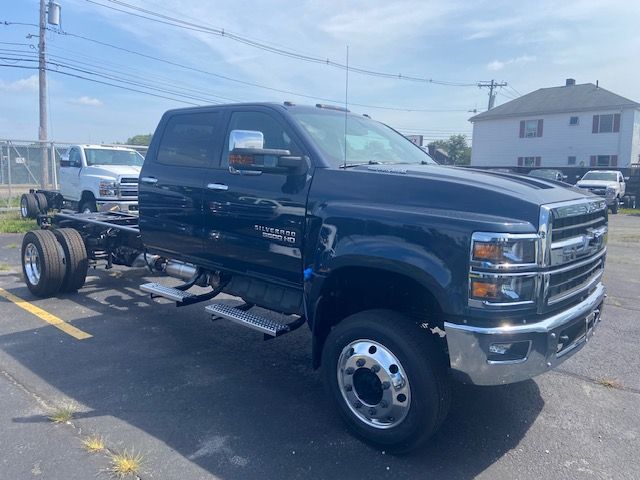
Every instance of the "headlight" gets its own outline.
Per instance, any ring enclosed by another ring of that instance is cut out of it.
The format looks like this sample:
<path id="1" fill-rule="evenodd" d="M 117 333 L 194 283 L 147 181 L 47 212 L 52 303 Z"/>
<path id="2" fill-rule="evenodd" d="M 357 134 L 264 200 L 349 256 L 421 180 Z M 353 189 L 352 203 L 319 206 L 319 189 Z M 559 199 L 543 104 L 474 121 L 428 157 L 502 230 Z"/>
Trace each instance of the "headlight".
<path id="1" fill-rule="evenodd" d="M 533 303 L 536 297 L 536 274 L 518 275 L 489 275 L 478 273 L 470 273 L 470 300 L 475 300 L 487 304 L 510 304 Z"/>
<path id="2" fill-rule="evenodd" d="M 615 187 L 608 186 L 606 189 L 606 196 L 609 197 L 614 197 L 616 193 Z"/>
<path id="3" fill-rule="evenodd" d="M 505 234 L 481 232 L 475 232 L 472 237 L 471 258 L 472 264 L 488 268 L 507 268 L 511 266 L 515 266 L 532 265 L 536 264 L 536 255 L 538 239 L 538 235 L 526 234 L 522 235 L 514 234 Z"/>
<path id="4" fill-rule="evenodd" d="M 108 196 L 117 196 L 117 183 L 114 181 L 104 180 L 99 181 L 99 194 L 101 197 Z"/>

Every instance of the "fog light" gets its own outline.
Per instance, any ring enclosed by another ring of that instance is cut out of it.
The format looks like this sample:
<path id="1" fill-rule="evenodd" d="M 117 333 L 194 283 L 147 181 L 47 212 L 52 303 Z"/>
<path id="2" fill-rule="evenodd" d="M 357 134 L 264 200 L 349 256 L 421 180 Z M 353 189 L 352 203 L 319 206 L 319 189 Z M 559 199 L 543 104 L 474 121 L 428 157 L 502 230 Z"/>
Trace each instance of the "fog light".
<path id="1" fill-rule="evenodd" d="M 494 343 L 489 345 L 487 360 L 492 363 L 497 362 L 509 362 L 525 360 L 529 352 L 531 341 L 517 341 L 519 342 L 505 343 Z"/>

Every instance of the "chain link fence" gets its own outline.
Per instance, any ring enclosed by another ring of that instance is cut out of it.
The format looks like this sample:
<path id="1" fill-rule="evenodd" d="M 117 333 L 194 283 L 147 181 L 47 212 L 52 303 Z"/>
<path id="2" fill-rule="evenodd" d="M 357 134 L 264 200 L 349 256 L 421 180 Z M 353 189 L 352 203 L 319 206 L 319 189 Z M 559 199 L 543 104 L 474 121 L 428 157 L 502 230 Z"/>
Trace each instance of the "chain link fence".
<path id="1" fill-rule="evenodd" d="M 5 209 L 18 208 L 20 196 L 32 189 L 40 188 L 57 190 L 59 186 L 58 182 L 60 161 L 61 156 L 65 154 L 71 145 L 84 145 L 86 142 L 49 142 L 43 143 L 33 140 L 0 139 L 0 208 Z M 117 146 L 134 148 L 142 154 L 146 154 L 147 146 L 118 145 Z M 43 170 L 43 163 L 47 164 L 47 168 Z"/>

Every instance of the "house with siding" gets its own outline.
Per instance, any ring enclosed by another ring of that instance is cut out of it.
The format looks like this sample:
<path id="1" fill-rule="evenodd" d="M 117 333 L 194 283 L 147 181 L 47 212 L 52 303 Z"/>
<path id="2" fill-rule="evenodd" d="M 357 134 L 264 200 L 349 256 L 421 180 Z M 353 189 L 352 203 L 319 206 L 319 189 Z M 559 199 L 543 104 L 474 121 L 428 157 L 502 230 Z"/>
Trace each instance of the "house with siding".
<path id="1" fill-rule="evenodd" d="M 640 104 L 591 83 L 577 85 L 573 79 L 567 79 L 564 86 L 547 88 L 542 88 L 468 119 L 473 123 L 473 144 L 471 160 L 471 166 L 512 167 L 608 167 L 625 168 L 640 164 Z"/>

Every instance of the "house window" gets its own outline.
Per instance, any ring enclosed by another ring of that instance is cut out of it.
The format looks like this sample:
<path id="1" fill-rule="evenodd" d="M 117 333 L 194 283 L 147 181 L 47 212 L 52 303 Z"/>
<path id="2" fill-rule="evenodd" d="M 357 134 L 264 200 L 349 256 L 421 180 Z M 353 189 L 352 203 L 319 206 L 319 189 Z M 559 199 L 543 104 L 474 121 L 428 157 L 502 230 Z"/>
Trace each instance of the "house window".
<path id="1" fill-rule="evenodd" d="M 606 133 L 619 132 L 620 126 L 620 114 L 607 114 L 603 115 L 594 115 L 593 120 L 592 133 Z"/>
<path id="2" fill-rule="evenodd" d="M 568 156 L 568 165 L 576 165 L 576 156 Z"/>
<path id="3" fill-rule="evenodd" d="M 524 120 L 520 121 L 519 136 L 521 138 L 529 138 L 542 137 L 543 125 L 543 119 L 538 119 L 536 120 Z"/>
<path id="4" fill-rule="evenodd" d="M 571 116 L 569 121 L 569 125 L 574 126 L 578 125 L 579 123 L 579 117 L 577 116 Z"/>
<path id="5" fill-rule="evenodd" d="M 541 166 L 541 157 L 539 156 L 530 156 L 526 157 L 518 157 L 518 166 L 531 167 L 536 167 Z"/>
<path id="6" fill-rule="evenodd" d="M 590 157 L 590 166 L 606 167 L 611 166 L 617 166 L 618 156 L 616 155 L 594 155 Z"/>

